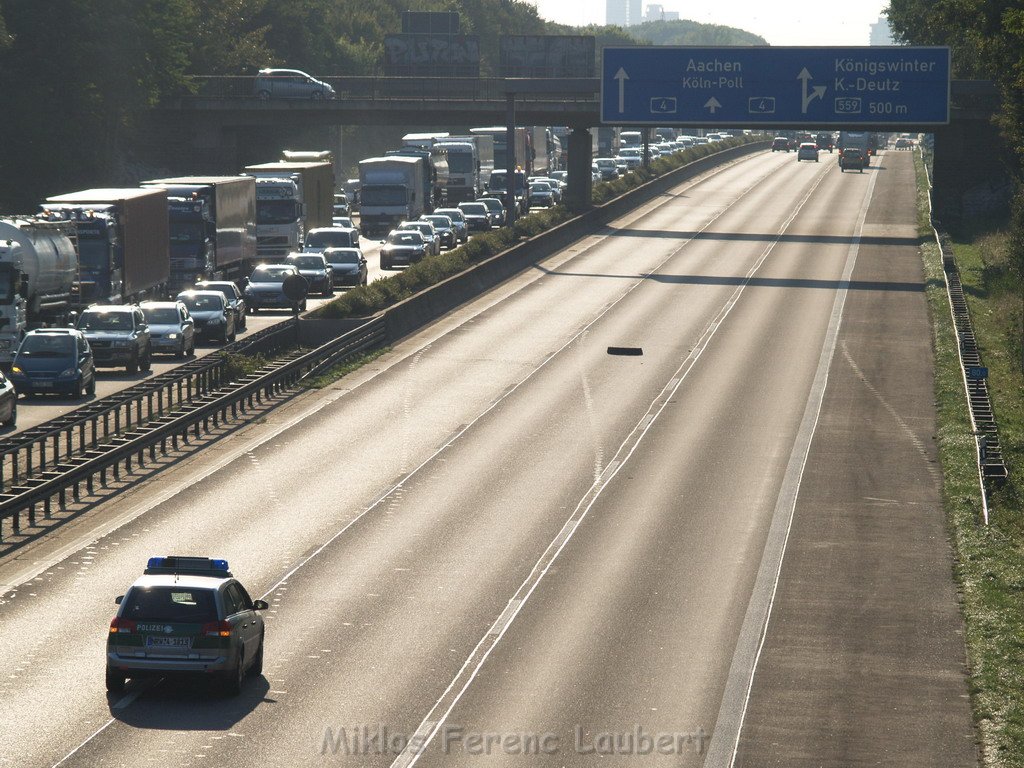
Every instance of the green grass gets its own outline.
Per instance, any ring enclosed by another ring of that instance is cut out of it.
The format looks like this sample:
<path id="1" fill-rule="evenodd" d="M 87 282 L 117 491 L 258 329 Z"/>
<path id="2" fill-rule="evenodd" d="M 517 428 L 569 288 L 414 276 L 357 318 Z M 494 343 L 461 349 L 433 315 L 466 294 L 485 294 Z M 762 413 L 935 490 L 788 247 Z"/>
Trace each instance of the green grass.
<path id="1" fill-rule="evenodd" d="M 920 233 L 924 239 L 923 253 L 936 350 L 936 399 L 939 415 L 939 448 L 944 477 L 943 495 L 955 554 L 954 568 L 965 622 L 972 708 L 980 739 L 984 766 L 1024 767 L 1024 520 L 1021 515 L 1024 448 L 1021 439 L 1024 422 L 1024 381 L 1020 366 L 1021 284 L 1008 262 L 1007 234 L 1003 224 L 988 222 L 954 234 L 954 248 L 983 360 L 990 372 L 989 382 L 1003 449 L 1010 474 L 1007 484 L 990 495 L 990 526 L 983 526 L 974 448 L 957 353 L 957 345 L 943 283 L 940 254 L 928 227 L 922 166 L 918 159 Z"/>
<path id="2" fill-rule="evenodd" d="M 392 349 L 388 346 L 359 355 L 337 365 L 315 378 L 303 382 L 303 386 L 310 389 L 320 389 L 328 386 L 354 371 L 371 362 Z"/>

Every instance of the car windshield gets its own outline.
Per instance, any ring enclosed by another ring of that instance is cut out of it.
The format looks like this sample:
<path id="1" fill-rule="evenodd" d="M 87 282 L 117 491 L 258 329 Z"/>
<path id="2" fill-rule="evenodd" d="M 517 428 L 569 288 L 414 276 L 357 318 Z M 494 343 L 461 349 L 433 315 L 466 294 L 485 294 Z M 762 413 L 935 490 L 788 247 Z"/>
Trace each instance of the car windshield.
<path id="1" fill-rule="evenodd" d="M 282 283 L 287 276 L 294 273 L 293 269 L 286 267 L 261 267 L 255 269 L 251 275 L 250 282 L 259 282 Z"/>
<path id="2" fill-rule="evenodd" d="M 224 305 L 222 297 L 202 294 L 183 294 L 178 297 L 178 300 L 183 302 L 190 311 L 195 312 L 213 311 L 222 310 Z"/>
<path id="3" fill-rule="evenodd" d="M 74 353 L 75 341 L 72 336 L 65 334 L 26 334 L 18 353 L 20 356 L 43 357 L 64 357 Z"/>
<path id="4" fill-rule="evenodd" d="M 348 246 L 353 244 L 353 238 L 351 232 L 344 230 L 336 230 L 334 231 L 316 231 L 309 233 L 305 241 L 305 246 L 315 248 L 324 248 L 334 246 Z"/>
<path id="5" fill-rule="evenodd" d="M 447 216 L 454 222 L 464 222 L 465 218 L 461 210 L 457 209 L 438 209 L 437 213 Z"/>
<path id="6" fill-rule="evenodd" d="M 402 231 L 394 232 L 388 237 L 388 242 L 393 245 L 422 245 L 423 241 L 423 237 L 419 232 L 403 230 Z"/>
<path id="7" fill-rule="evenodd" d="M 146 620 L 177 623 L 204 623 L 218 620 L 214 590 L 180 586 L 133 587 L 125 597 L 123 603 L 122 617 L 137 621 Z"/>
<path id="8" fill-rule="evenodd" d="M 330 252 L 327 252 L 326 256 L 331 264 L 358 264 L 360 260 L 359 254 L 351 251 L 334 251 Z"/>
<path id="9" fill-rule="evenodd" d="M 153 324 L 178 324 L 180 319 L 177 308 L 173 307 L 141 307 L 148 323 Z"/>
<path id="10" fill-rule="evenodd" d="M 302 269 L 312 270 L 317 269 L 323 269 L 324 264 L 321 258 L 310 256 L 306 256 L 302 257 L 297 257 L 289 260 L 289 262 L 301 270 Z"/>
<path id="11" fill-rule="evenodd" d="M 460 207 L 466 213 L 476 215 L 487 215 L 487 208 L 483 204 L 477 203 L 467 203 Z"/>
<path id="12" fill-rule="evenodd" d="M 201 283 L 197 285 L 205 290 L 218 291 L 224 295 L 227 300 L 234 300 L 237 298 L 234 285 L 221 285 L 215 284 Z"/>
<path id="13" fill-rule="evenodd" d="M 434 215 L 425 217 L 435 228 L 446 229 L 451 229 L 451 220 L 444 216 L 439 216 Z"/>
<path id="14" fill-rule="evenodd" d="M 484 205 L 491 211 L 495 211 L 497 212 L 503 210 L 503 206 L 501 202 L 497 200 L 493 199 L 487 199 L 480 202 Z"/>
<path id="15" fill-rule="evenodd" d="M 81 330 L 89 331 L 90 330 L 110 331 L 130 329 L 133 327 L 132 318 L 129 312 L 87 312 L 80 317 L 77 327 Z"/>

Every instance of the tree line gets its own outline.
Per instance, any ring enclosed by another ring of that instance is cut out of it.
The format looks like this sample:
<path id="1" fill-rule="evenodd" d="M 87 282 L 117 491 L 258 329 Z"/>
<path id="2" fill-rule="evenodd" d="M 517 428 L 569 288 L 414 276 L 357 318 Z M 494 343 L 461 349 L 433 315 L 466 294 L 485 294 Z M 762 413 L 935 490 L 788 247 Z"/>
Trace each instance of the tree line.
<path id="1" fill-rule="evenodd" d="M 902 42 L 919 45 L 945 45 L 951 48 L 954 79 L 991 79 L 999 88 L 1002 104 L 996 118 L 1011 154 L 1011 169 L 1015 182 L 1013 245 L 1017 262 L 1024 268 L 1024 119 L 1024 4 L 1019 0 L 891 0 L 886 12 L 895 35 Z"/>
<path id="2" fill-rule="evenodd" d="M 462 33 L 477 35 L 486 58 L 483 74 L 496 63 L 499 37 L 505 34 L 595 34 L 599 48 L 606 44 L 640 44 L 644 40 L 616 27 L 573 28 L 543 21 L 533 5 L 517 0 L 288 0 L 0 0 L 0 90 L 5 96 L 5 116 L 0 122 L 0 211 L 31 211 L 48 194 L 119 182 L 118 164 L 131 146 L 138 113 L 166 98 L 192 91 L 192 75 L 253 75 L 260 67 L 287 66 L 320 75 L 380 75 L 385 35 L 400 32 L 402 11 L 458 11 Z M 693 22 L 674 23 L 661 37 L 695 43 Z M 705 44 L 722 44 L 728 29 L 707 26 Z M 747 42 L 746 34 L 735 30 L 737 42 Z"/>

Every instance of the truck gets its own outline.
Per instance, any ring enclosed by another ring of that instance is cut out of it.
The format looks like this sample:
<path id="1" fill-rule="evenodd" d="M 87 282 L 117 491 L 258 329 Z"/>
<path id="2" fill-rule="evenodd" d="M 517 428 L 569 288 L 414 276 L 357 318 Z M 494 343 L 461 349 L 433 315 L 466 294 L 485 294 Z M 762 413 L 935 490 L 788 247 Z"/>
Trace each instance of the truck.
<path id="1" fill-rule="evenodd" d="M 170 283 L 173 291 L 190 287 L 197 281 L 207 279 L 223 279 L 236 280 L 248 275 L 256 258 L 256 181 L 248 176 L 222 177 L 178 177 L 145 181 L 141 186 L 164 188 L 168 194 L 170 249 Z"/>
<path id="2" fill-rule="evenodd" d="M 875 154 L 876 148 L 874 134 L 863 131 L 840 131 L 837 146 L 841 155 L 846 148 L 853 147 L 860 149 L 864 157 L 865 165 L 870 165 L 870 157 Z"/>
<path id="3" fill-rule="evenodd" d="M 548 127 L 535 126 L 528 129 L 532 156 L 532 175 L 545 176 L 551 171 L 559 169 L 558 160 L 561 153 L 561 142 Z"/>
<path id="4" fill-rule="evenodd" d="M 438 145 L 446 147 L 447 153 L 448 179 L 445 194 L 447 205 L 456 205 L 460 202 L 475 200 L 480 192 L 486 187 L 486 183 L 493 169 L 493 139 L 489 136 L 477 135 L 475 136 L 454 136 L 437 141 Z M 482 155 L 481 149 L 487 152 L 486 160 Z"/>
<path id="5" fill-rule="evenodd" d="M 16 217 L 0 221 L 0 364 L 9 366 L 24 333 L 31 328 L 47 325 L 67 325 L 71 308 L 77 305 L 78 260 L 77 239 L 74 223 L 68 222 L 53 222 L 33 217 Z"/>
<path id="6" fill-rule="evenodd" d="M 507 132 L 504 126 L 472 128 L 469 132 L 473 135 L 483 135 L 492 137 L 493 146 L 494 170 L 507 170 Z M 516 166 L 524 171 L 527 176 L 533 175 L 533 148 L 529 130 L 524 127 L 515 127 L 514 132 L 514 156 Z"/>
<path id="7" fill-rule="evenodd" d="M 447 147 L 435 144 L 425 147 L 406 145 L 398 149 L 386 151 L 384 156 L 402 156 L 419 158 L 423 166 L 423 196 L 425 213 L 432 213 L 435 208 L 443 204 L 449 177 L 449 169 L 447 157 Z"/>
<path id="8" fill-rule="evenodd" d="M 332 163 L 328 161 L 279 161 L 246 166 L 244 174 L 256 178 L 256 207 L 257 255 L 259 259 L 280 261 L 291 252 L 301 250 L 305 232 L 318 227 L 331 227 L 333 214 L 334 176 Z"/>
<path id="9" fill-rule="evenodd" d="M 43 217 L 52 220 L 75 221 L 79 251 L 79 298 L 81 307 L 96 303 L 111 304 L 133 303 L 145 299 L 167 297 L 170 272 L 169 245 L 169 216 L 166 190 L 158 188 L 97 188 L 50 197 L 43 206 Z"/>
<path id="10" fill-rule="evenodd" d="M 515 193 L 516 215 L 525 215 L 529 210 L 529 203 L 526 172 L 520 170 L 515 170 Z M 496 169 L 491 175 L 488 181 L 488 195 L 500 199 L 508 208 L 506 199 L 507 187 L 507 171 L 503 169 Z"/>
<path id="11" fill-rule="evenodd" d="M 421 157 L 397 155 L 364 159 L 359 164 L 360 190 L 360 231 L 368 237 L 385 235 L 401 221 L 416 219 L 428 211 L 425 199 L 425 190 L 429 189 L 429 180 L 426 167 Z"/>

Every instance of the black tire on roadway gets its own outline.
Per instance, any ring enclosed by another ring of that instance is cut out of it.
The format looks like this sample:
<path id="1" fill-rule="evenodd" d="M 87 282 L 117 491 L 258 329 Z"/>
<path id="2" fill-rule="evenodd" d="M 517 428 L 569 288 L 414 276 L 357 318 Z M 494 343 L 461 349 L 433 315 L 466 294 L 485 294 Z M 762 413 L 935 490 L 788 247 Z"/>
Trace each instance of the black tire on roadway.
<path id="1" fill-rule="evenodd" d="M 132 357 L 130 361 L 126 366 L 126 370 L 128 374 L 134 374 L 138 372 L 140 365 L 139 355 L 137 350 L 133 350 Z"/>
<path id="2" fill-rule="evenodd" d="M 87 394 L 91 397 L 95 396 L 96 392 L 96 381 L 95 372 L 94 372 L 87 389 Z"/>
<path id="3" fill-rule="evenodd" d="M 105 675 L 105 683 L 107 691 L 113 693 L 119 693 L 124 691 L 126 679 L 124 675 L 116 671 L 108 668 Z"/>
<path id="4" fill-rule="evenodd" d="M 142 359 L 140 360 L 139 365 L 140 370 L 148 373 L 151 369 L 152 363 L 151 359 L 152 355 L 151 348 L 147 348 L 147 349 Z"/>
<path id="5" fill-rule="evenodd" d="M 237 656 L 235 668 L 224 673 L 223 682 L 223 688 L 226 695 L 231 696 L 236 696 L 240 694 L 242 689 L 245 677 L 245 670 L 243 662 L 244 656 L 243 651 L 240 649 Z"/>

